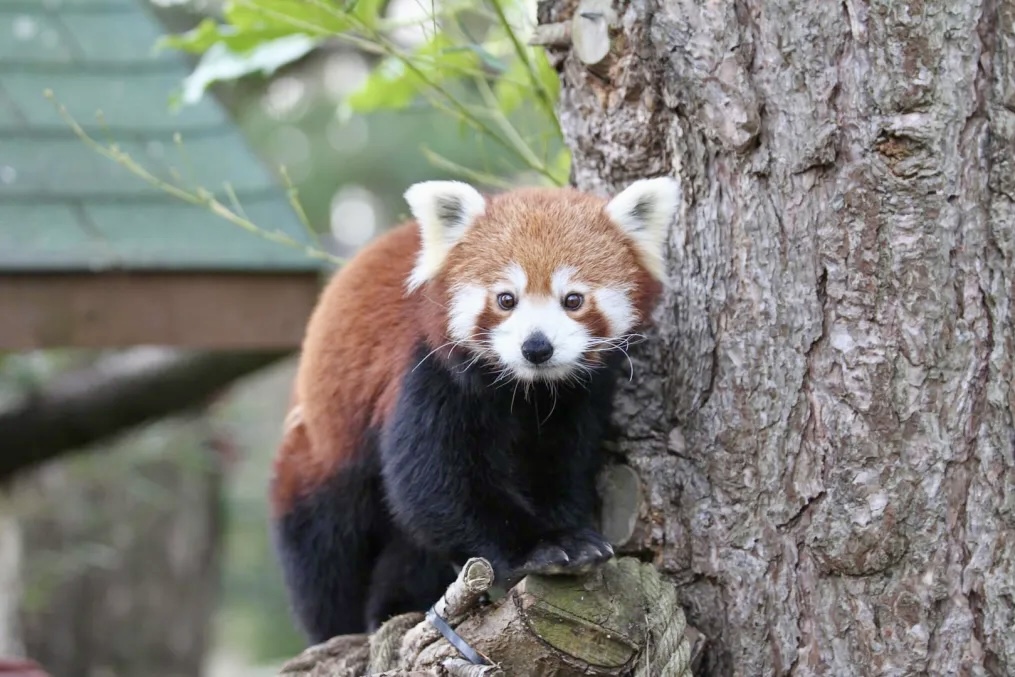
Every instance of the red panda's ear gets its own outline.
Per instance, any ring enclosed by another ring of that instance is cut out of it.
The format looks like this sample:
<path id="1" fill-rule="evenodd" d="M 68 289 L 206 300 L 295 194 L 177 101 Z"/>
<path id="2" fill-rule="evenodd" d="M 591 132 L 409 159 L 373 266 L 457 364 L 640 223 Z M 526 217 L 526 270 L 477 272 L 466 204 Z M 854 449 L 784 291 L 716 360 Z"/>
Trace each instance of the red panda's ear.
<path id="1" fill-rule="evenodd" d="M 421 247 L 416 264 L 407 282 L 409 291 L 416 289 L 434 276 L 440 269 L 449 251 L 461 238 L 467 230 L 484 211 L 487 204 L 482 195 L 473 187 L 465 183 L 454 181 L 430 181 L 414 184 L 403 195 L 420 229 Z"/>
<path id="2" fill-rule="evenodd" d="M 663 254 L 669 228 L 679 202 L 679 184 L 670 176 L 636 181 L 611 200 L 605 208 L 607 215 L 631 237 L 642 256 L 643 263 L 652 275 L 658 279 L 663 277 Z"/>

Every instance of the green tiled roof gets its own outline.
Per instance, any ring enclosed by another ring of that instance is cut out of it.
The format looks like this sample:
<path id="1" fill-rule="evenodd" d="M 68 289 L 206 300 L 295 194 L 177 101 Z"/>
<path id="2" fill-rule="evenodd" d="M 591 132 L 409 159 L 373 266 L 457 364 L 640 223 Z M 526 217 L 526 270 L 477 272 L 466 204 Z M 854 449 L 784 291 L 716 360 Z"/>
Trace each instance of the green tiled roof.
<path id="1" fill-rule="evenodd" d="M 281 231 L 302 242 L 308 239 L 274 176 L 253 152 L 221 106 L 212 99 L 171 112 L 168 99 L 190 69 L 178 53 L 152 50 L 162 27 L 141 0 L 3 0 L 0 4 L 0 271 L 149 270 L 310 271 L 321 265 L 295 249 L 273 243 L 166 194 L 86 146 L 63 121 L 43 91 L 50 90 L 95 140 L 113 141 L 153 173 L 170 182 L 212 189 L 226 202 L 222 183 L 231 183 L 248 217 L 262 228 Z M 179 132 L 183 147 L 173 141 Z"/>

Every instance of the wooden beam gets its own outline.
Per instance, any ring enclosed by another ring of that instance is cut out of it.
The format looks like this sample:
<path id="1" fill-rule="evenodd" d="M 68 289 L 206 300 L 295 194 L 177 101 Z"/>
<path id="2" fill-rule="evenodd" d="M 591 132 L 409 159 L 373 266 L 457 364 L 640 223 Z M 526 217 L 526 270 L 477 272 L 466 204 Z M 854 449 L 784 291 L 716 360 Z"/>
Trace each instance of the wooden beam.
<path id="1" fill-rule="evenodd" d="M 286 350 L 298 347 L 320 288 L 320 277 L 306 273 L 216 273 L 178 272 L 54 273 L 0 274 L 0 350 L 27 350 L 61 347 L 105 348 L 139 345 L 159 345 L 216 350 Z"/>

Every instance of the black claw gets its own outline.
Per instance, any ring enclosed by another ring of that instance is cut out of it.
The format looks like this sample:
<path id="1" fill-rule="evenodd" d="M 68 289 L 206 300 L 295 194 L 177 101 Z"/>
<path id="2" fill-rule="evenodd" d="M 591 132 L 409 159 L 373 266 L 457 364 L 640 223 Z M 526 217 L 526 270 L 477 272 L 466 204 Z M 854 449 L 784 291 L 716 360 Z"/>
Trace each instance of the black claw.
<path id="1" fill-rule="evenodd" d="M 524 564 L 517 570 L 519 574 L 537 573 L 546 574 L 573 574 L 582 573 L 610 559 L 614 554 L 612 546 L 598 533 L 589 529 L 584 529 L 577 532 L 563 534 L 537 547 L 526 559 Z"/>
<path id="2" fill-rule="evenodd" d="M 570 563 L 571 559 L 568 554 L 562 547 L 555 545 L 543 545 L 530 554 L 525 563 L 522 565 L 521 570 L 527 572 L 537 572 L 566 567 Z"/>

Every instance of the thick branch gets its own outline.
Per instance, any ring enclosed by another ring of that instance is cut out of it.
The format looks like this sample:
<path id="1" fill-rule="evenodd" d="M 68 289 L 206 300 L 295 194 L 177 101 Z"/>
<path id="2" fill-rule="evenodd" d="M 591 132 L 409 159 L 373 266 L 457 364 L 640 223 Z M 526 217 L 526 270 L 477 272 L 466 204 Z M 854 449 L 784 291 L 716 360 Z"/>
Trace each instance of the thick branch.
<path id="1" fill-rule="evenodd" d="M 225 353 L 184 353 L 162 349 L 140 348 L 110 357 L 87 369 L 63 375 L 10 408 L 0 411 L 0 438 L 3 450 L 0 454 L 0 479 L 6 478 L 27 467 L 53 458 L 122 432 L 137 425 L 183 411 L 200 404 L 233 381 L 281 359 L 286 354 L 281 352 Z"/>
<path id="2" fill-rule="evenodd" d="M 476 606 L 483 592 L 494 582 L 489 563 L 479 558 L 470 560 L 434 609 L 488 665 L 471 665 L 420 612 L 393 617 L 372 635 L 343 635 L 309 649 L 283 667 L 279 677 L 357 677 L 366 674 L 388 677 L 503 677 L 519 675 L 534 677 L 630 676 L 639 677 L 690 677 L 702 652 L 704 637 L 688 626 L 676 599 L 676 589 L 650 565 L 631 558 L 612 560 L 597 570 L 581 576 L 551 577 L 529 576 L 489 606 Z"/>

